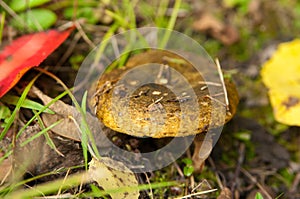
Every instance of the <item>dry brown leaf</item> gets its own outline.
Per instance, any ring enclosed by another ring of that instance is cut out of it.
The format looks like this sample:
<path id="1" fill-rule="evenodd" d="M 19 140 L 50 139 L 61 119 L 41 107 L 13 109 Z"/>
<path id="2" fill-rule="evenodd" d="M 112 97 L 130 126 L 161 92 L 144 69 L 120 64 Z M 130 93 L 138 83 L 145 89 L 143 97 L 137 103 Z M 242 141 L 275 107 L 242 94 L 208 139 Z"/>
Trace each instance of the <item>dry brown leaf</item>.
<path id="1" fill-rule="evenodd" d="M 24 147 L 22 143 L 23 143 L 37 134 L 42 131 L 37 123 L 33 125 L 26 128 L 18 138 L 14 146 L 12 155 L 0 163 L 0 184 L 4 182 L 13 181 L 22 179 L 25 173 L 29 173 L 34 176 L 40 174 L 50 172 L 62 168 L 66 168 L 82 164 L 84 161 L 82 155 L 82 151 L 79 144 L 69 139 L 66 139 L 57 135 L 58 134 L 49 133 L 49 137 L 53 142 L 56 148 L 55 150 L 50 147 L 46 142 L 45 136 L 41 135 L 27 143 Z M 5 143 L 7 142 L 0 141 L 0 147 L 8 149 L 11 142 Z M 0 157 L 4 155 L 0 153 Z M 63 171 L 60 175 L 64 175 Z M 58 175 L 54 176 L 57 177 Z"/>
<path id="2" fill-rule="evenodd" d="M 6 158 L 8 159 L 4 159 L 0 164 L 0 186 L 9 179 L 9 176 L 12 170 L 12 162 L 11 158 Z"/>
<path id="3" fill-rule="evenodd" d="M 102 157 L 100 161 L 94 159 L 93 158 L 89 164 L 89 172 L 92 179 L 97 182 L 99 186 L 106 190 L 116 190 L 121 188 L 130 187 L 130 190 L 123 192 L 118 192 L 110 194 L 112 199 L 138 199 L 139 195 L 139 191 L 137 187 L 136 189 L 133 188 L 138 186 L 138 183 L 133 172 L 126 167 L 123 163 L 116 161 L 106 157 Z"/>
<path id="4" fill-rule="evenodd" d="M 210 14 L 206 13 L 205 13 L 200 16 L 200 18 L 193 22 L 193 30 L 203 32 L 217 39 L 226 45 L 230 45 L 236 43 L 239 39 L 239 34 L 236 28 L 233 27 L 220 21 Z"/>
<path id="5" fill-rule="evenodd" d="M 252 20 L 254 24 L 254 25 L 258 25 L 262 23 L 263 19 L 263 15 L 262 4 L 261 0 L 251 0 L 248 6 L 248 13 Z"/>
<path id="6" fill-rule="evenodd" d="M 110 195 L 112 199 L 138 199 L 139 195 L 138 183 L 136 179 L 134 174 L 126 167 L 120 162 L 115 161 L 109 158 L 101 158 L 100 161 L 93 159 L 89 164 L 89 171 L 78 172 L 74 174 L 64 176 L 63 178 L 55 179 L 42 184 L 37 185 L 32 189 L 21 189 L 11 193 L 8 198 L 34 198 L 34 196 L 53 197 L 53 196 L 47 194 L 53 193 L 52 188 L 59 189 L 66 189 L 77 186 L 81 186 L 85 184 L 91 183 L 95 181 Z M 66 194 L 60 194 L 55 195 L 55 198 L 59 198 L 66 197 Z M 113 168 L 112 168 L 108 165 L 113 165 Z"/>
<path id="7" fill-rule="evenodd" d="M 30 142 L 24 146 L 21 146 L 21 142 L 22 143 L 39 132 L 40 129 L 37 123 L 35 125 L 27 127 L 23 133 L 19 137 L 16 141 L 14 146 L 12 155 L 5 159 L 0 164 L 0 184 L 8 181 L 21 179 L 24 173 L 28 172 L 32 173 L 35 169 L 39 162 L 41 158 L 43 153 L 43 149 L 46 145 L 44 142 L 45 139 L 44 136 L 40 136 Z M 6 142 L 3 139 L 0 143 L 1 148 L 7 149 L 11 148 L 9 146 L 12 140 L 8 139 L 10 142 Z"/>
<path id="8" fill-rule="evenodd" d="M 221 22 L 211 15 L 209 14 L 203 14 L 200 18 L 193 23 L 193 28 L 196 30 L 203 32 L 209 31 L 220 32 L 224 27 L 224 26 Z"/>
<path id="9" fill-rule="evenodd" d="M 223 189 L 222 188 L 220 195 L 216 198 L 219 199 L 231 199 L 232 197 L 232 193 L 230 189 L 226 187 Z"/>
<path id="10" fill-rule="evenodd" d="M 58 120 L 63 119 L 63 121 L 50 130 L 61 136 L 77 141 L 81 141 L 81 133 L 71 118 L 72 116 L 76 121 L 80 121 L 81 116 L 80 113 L 76 109 L 76 108 L 70 105 L 66 104 L 63 101 L 59 100 L 48 107 L 57 114 L 49 114 L 45 113 L 41 115 L 45 126 L 49 126 Z M 95 136 L 99 134 L 99 130 L 105 133 L 101 135 L 105 136 L 109 130 L 102 125 L 97 118 L 92 116 L 91 114 L 87 113 L 86 118 L 88 124 L 91 131 L 95 137 L 97 143 L 101 143 L 101 147 L 107 147 L 111 143 L 106 143 L 106 139 L 101 136 Z M 37 88 L 33 86 L 31 92 L 37 96 L 45 105 L 51 102 L 53 99 L 45 94 Z"/>

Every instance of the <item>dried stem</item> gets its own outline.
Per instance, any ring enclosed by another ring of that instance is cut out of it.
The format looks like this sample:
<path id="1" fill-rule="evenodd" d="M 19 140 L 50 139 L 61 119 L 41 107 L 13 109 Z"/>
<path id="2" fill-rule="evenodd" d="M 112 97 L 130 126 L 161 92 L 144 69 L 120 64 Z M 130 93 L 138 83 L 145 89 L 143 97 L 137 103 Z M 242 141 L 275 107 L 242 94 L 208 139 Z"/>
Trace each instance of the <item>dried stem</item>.
<path id="1" fill-rule="evenodd" d="M 216 61 L 217 68 L 221 83 L 222 83 L 223 91 L 224 89 L 225 101 L 227 112 L 229 109 L 229 104 L 227 91 L 226 89 L 223 75 L 220 64 L 218 59 L 214 60 Z"/>

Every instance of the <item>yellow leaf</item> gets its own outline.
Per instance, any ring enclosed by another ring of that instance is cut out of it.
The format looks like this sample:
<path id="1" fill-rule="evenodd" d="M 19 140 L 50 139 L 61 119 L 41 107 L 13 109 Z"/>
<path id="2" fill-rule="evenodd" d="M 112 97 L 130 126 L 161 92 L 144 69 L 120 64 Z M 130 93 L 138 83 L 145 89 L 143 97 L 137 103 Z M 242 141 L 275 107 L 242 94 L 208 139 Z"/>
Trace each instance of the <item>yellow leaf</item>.
<path id="1" fill-rule="evenodd" d="M 122 163 L 106 157 L 102 157 L 99 161 L 93 158 L 89 164 L 89 172 L 92 179 L 97 182 L 99 186 L 103 188 L 105 191 L 114 190 L 110 195 L 112 199 L 138 199 L 139 196 L 138 183 L 133 172 L 129 169 Z"/>
<path id="2" fill-rule="evenodd" d="M 300 39 L 296 39 L 292 41 L 280 44 L 277 51 L 273 55 L 271 59 L 264 63 L 263 67 L 261 71 L 261 75 L 264 83 L 269 89 L 269 95 L 270 101 L 274 111 L 275 119 L 280 122 L 289 125 L 295 125 L 300 126 L 300 63 Z"/>

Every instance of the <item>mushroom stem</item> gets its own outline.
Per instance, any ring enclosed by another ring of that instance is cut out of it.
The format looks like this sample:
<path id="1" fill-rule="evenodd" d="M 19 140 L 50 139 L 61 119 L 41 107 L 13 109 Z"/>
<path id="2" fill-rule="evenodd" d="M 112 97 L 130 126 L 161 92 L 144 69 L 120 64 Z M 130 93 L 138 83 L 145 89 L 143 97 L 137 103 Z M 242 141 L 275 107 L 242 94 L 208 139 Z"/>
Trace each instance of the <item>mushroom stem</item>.
<path id="1" fill-rule="evenodd" d="M 204 166 L 205 161 L 209 156 L 212 150 L 212 139 L 210 136 L 205 133 L 201 133 L 197 135 L 196 136 L 194 140 L 194 152 L 192 158 L 195 171 L 196 172 L 201 172 Z"/>

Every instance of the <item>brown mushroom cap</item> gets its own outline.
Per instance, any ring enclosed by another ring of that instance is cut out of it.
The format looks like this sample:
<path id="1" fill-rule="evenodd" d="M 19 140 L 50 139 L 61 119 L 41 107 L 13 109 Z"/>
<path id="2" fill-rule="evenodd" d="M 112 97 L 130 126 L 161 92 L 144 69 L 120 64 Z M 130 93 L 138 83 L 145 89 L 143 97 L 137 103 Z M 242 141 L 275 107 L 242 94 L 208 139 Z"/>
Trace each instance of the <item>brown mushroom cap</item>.
<path id="1" fill-rule="evenodd" d="M 152 137 L 156 138 L 194 135 L 205 131 L 209 128 L 213 128 L 221 126 L 231 119 L 235 112 L 239 100 L 236 88 L 230 79 L 226 78 L 225 83 L 227 90 L 229 104 L 227 111 L 225 104 L 221 102 L 224 98 L 224 93 L 210 97 L 209 91 L 206 87 L 202 76 L 192 64 L 177 54 L 162 50 L 156 50 L 147 51 L 130 57 L 125 66 L 103 74 L 97 84 L 97 88 L 91 103 L 98 118 L 102 121 L 104 125 L 116 131 L 127 134 L 140 137 Z M 190 92 L 185 92 L 187 83 L 193 91 L 194 97 L 192 97 Z M 141 79 L 148 83 L 138 85 Z M 221 85 L 216 85 L 217 88 L 222 91 Z M 133 70 L 142 65 L 143 67 L 139 70 Z M 188 110 L 183 116 L 182 109 Z M 179 75 L 185 80 L 181 81 Z M 140 79 L 134 79 L 139 76 Z"/>

